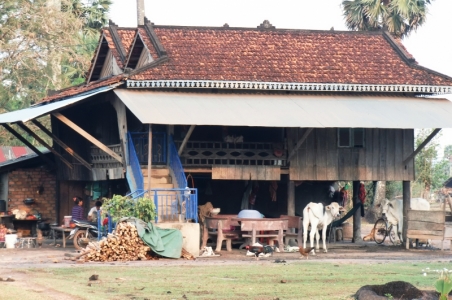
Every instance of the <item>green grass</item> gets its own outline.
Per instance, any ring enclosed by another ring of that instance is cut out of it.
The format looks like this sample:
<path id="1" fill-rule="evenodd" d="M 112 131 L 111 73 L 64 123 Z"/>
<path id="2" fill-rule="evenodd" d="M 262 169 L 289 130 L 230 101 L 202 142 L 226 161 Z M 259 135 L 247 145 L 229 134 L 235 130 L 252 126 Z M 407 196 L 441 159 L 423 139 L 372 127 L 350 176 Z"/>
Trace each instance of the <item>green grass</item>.
<path id="1" fill-rule="evenodd" d="M 353 295 L 361 286 L 371 284 L 382 284 L 392 281 L 406 281 L 423 290 L 434 290 L 434 283 L 439 275 L 435 270 L 445 268 L 452 268 L 452 263 L 407 262 L 403 263 L 323 263 L 302 261 L 292 262 L 288 264 L 262 263 L 258 260 L 255 264 L 233 265 L 221 265 L 217 264 L 198 266 L 194 265 L 172 266 L 153 266 L 151 261 L 146 267 L 122 266 L 87 266 L 72 268 L 31 269 L 26 271 L 27 278 L 44 289 L 49 288 L 84 299 L 182 299 L 183 295 L 188 299 L 345 299 L 354 299 Z M 26 290 L 21 295 L 20 300 L 37 299 Z M 90 282 L 88 279 L 93 274 L 99 274 L 99 281 Z M 18 291 L 11 290 L 7 291 L 13 295 Z M 425 269 L 427 276 L 422 275 Z"/>

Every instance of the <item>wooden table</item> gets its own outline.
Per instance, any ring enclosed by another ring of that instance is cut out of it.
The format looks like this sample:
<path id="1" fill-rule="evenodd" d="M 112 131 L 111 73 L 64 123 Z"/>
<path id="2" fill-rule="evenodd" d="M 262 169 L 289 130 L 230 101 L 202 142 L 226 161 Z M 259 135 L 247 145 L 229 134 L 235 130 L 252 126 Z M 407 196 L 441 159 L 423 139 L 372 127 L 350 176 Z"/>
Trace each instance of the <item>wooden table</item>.
<path id="1" fill-rule="evenodd" d="M 36 237 L 37 233 L 37 228 L 36 228 L 38 220 L 36 219 L 32 220 L 24 219 L 18 220 L 20 219 L 13 219 L 12 222 L 16 231 L 25 230 L 30 231 L 30 236 L 32 237 Z"/>
<path id="2" fill-rule="evenodd" d="M 287 230 L 288 226 L 288 218 L 231 218 L 231 221 L 235 221 L 240 224 L 241 232 L 241 236 L 247 238 L 251 238 L 251 245 L 255 243 L 257 238 L 268 238 L 271 245 L 275 240 L 278 242 L 278 246 L 281 252 L 285 251 L 283 242 L 284 230 Z M 259 233 L 262 231 L 263 233 Z"/>
<path id="3" fill-rule="evenodd" d="M 53 235 L 54 245 L 56 245 L 56 238 L 55 231 L 62 232 L 62 233 L 63 239 L 62 237 L 63 243 L 63 248 L 67 247 L 66 246 L 66 240 L 69 236 L 69 233 L 75 228 L 70 228 L 58 226 L 51 226 L 52 233 Z M 68 234 L 66 237 L 65 233 L 68 232 Z"/>

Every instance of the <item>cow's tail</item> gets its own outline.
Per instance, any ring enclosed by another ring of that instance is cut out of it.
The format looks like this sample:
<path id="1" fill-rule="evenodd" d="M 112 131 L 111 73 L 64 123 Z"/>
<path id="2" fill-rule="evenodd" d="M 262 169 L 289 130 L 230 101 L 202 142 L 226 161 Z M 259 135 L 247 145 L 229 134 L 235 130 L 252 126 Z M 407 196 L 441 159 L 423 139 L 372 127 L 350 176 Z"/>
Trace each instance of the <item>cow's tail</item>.
<path id="1" fill-rule="evenodd" d="M 308 211 L 311 210 L 311 211 L 316 218 L 320 220 L 324 220 L 323 219 L 325 212 L 325 208 L 323 204 L 321 203 L 317 203 L 323 206 L 322 207 L 323 215 L 320 216 L 316 215 L 315 210 L 310 209 L 309 205 L 308 207 Z"/>

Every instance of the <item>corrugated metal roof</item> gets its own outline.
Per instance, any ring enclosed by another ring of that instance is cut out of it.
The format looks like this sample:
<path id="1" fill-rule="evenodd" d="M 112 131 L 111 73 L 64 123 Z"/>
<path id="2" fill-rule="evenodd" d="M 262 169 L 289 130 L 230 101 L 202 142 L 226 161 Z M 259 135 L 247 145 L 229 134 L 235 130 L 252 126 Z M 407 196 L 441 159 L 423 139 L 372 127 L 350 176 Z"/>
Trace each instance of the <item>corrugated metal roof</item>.
<path id="1" fill-rule="evenodd" d="M 402 97 L 353 95 L 349 96 L 332 96 L 268 94 L 263 95 L 253 94 L 212 94 L 144 91 L 117 89 L 113 91 L 137 117 L 142 123 L 149 124 L 251 126 L 264 127 L 298 127 L 321 128 L 349 127 L 360 128 L 452 128 L 452 102 L 445 99 Z"/>
<path id="2" fill-rule="evenodd" d="M 30 149 L 30 148 L 22 146 L 0 146 L 0 167 L 13 164 L 19 162 L 33 158 L 39 156 Z M 39 151 L 45 154 L 50 153 L 50 151 L 44 147 L 37 147 Z"/>
<path id="3" fill-rule="evenodd" d="M 99 93 L 102 93 L 110 90 L 116 87 L 118 85 L 111 85 L 113 86 L 102 87 L 86 93 L 81 95 L 76 96 L 63 100 L 57 102 L 47 103 L 42 103 L 20 110 L 10 112 L 2 114 L 0 114 L 0 124 L 9 123 L 22 122 L 26 122 L 62 108 Z"/>

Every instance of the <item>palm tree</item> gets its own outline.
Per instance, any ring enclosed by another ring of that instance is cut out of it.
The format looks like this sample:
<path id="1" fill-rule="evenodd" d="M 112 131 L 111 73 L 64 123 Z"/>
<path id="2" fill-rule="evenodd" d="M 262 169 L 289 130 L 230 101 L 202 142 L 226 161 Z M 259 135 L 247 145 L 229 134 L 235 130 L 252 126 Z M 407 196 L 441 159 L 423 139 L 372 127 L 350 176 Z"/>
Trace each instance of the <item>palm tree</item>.
<path id="1" fill-rule="evenodd" d="M 346 0 L 342 2 L 343 12 L 347 27 L 351 30 L 359 30 L 370 31 L 383 29 L 387 30 L 395 37 L 402 38 L 408 35 L 411 31 L 415 30 L 425 22 L 428 9 L 428 5 L 434 0 Z"/>

